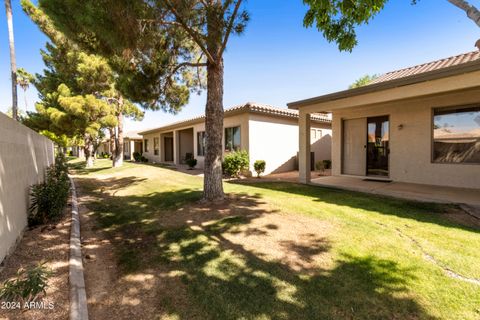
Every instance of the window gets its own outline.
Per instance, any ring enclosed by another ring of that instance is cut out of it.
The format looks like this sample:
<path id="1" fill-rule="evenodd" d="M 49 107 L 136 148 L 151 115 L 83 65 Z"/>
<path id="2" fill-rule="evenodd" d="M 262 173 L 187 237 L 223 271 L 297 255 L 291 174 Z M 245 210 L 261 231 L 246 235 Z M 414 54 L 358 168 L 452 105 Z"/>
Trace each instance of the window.
<path id="1" fill-rule="evenodd" d="M 313 143 L 321 139 L 322 137 L 322 130 L 320 129 L 311 129 L 311 133 L 310 140 L 311 138 L 311 143 Z"/>
<path id="2" fill-rule="evenodd" d="M 442 163 L 473 163 L 480 164 L 480 106 L 462 107 L 434 109 L 433 122 L 433 162 Z"/>
<path id="3" fill-rule="evenodd" d="M 225 128 L 225 151 L 235 151 L 240 150 L 240 126 L 236 127 Z"/>
<path id="4" fill-rule="evenodd" d="M 144 152 L 149 152 L 148 149 L 148 139 L 144 139 Z"/>
<path id="5" fill-rule="evenodd" d="M 197 132 L 197 155 L 200 156 L 205 156 L 206 136 L 204 131 L 200 132 Z"/>
<path id="6" fill-rule="evenodd" d="M 154 155 L 159 155 L 159 139 L 160 138 L 156 137 L 153 139 L 154 143 Z"/>

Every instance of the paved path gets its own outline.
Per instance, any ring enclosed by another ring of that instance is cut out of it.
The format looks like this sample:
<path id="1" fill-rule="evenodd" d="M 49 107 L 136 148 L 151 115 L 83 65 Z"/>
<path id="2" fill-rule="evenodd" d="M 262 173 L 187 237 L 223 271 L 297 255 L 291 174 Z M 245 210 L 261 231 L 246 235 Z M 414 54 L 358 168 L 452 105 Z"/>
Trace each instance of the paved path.
<path id="1" fill-rule="evenodd" d="M 391 182 L 367 181 L 361 178 L 342 176 L 329 176 L 312 179 L 311 183 L 315 185 L 362 192 L 402 198 L 419 201 L 432 202 L 465 204 L 474 208 L 480 208 L 480 189 L 470 189 L 436 186 L 398 182 Z"/>

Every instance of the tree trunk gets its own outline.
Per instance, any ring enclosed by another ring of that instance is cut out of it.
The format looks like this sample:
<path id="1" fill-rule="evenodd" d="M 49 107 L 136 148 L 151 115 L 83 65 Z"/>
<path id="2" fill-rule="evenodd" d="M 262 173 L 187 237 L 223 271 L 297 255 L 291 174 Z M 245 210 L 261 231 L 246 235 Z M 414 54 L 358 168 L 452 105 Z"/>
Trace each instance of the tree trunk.
<path id="1" fill-rule="evenodd" d="M 120 112 L 117 116 L 118 128 L 117 137 L 115 141 L 116 143 L 115 153 L 113 155 L 113 167 L 121 167 L 123 164 L 124 143 L 123 134 L 123 113 Z"/>
<path id="2" fill-rule="evenodd" d="M 223 15 L 219 14 L 222 10 L 222 1 L 216 1 L 214 5 L 218 5 L 218 8 L 212 8 L 207 14 L 207 48 L 211 56 L 207 63 L 207 99 L 205 115 L 206 149 L 204 168 L 204 191 L 203 195 L 204 201 L 212 202 L 224 200 L 224 194 L 222 176 L 222 158 L 223 154 L 222 149 L 223 127 L 224 114 L 223 105 L 224 68 L 221 50 L 223 39 L 223 35 L 222 30 L 219 26 L 223 20 Z"/>
<path id="3" fill-rule="evenodd" d="M 25 89 L 24 94 L 25 109 L 25 112 L 29 111 L 28 110 L 28 103 L 26 94 L 26 90 Z"/>
<path id="4" fill-rule="evenodd" d="M 223 77 L 224 69 L 222 60 L 216 64 L 208 63 L 207 70 L 207 100 L 205 116 L 206 138 L 206 153 L 204 167 L 204 200 L 209 201 L 219 201 L 224 199 L 224 195 L 222 177 L 222 155 L 223 121 L 224 117 L 223 104 Z"/>
<path id="5" fill-rule="evenodd" d="M 110 151 L 112 157 L 112 161 L 114 159 L 115 149 L 116 141 L 115 143 L 116 136 L 115 132 L 115 128 L 108 128 L 110 137 L 109 141 Z"/>
<path id="6" fill-rule="evenodd" d="M 93 167 L 94 163 L 94 150 L 93 143 L 90 137 L 86 137 L 85 140 L 84 152 L 86 160 L 86 167 L 89 168 Z"/>
<path id="7" fill-rule="evenodd" d="M 14 43 L 13 20 L 11 2 L 11 0 L 5 0 L 5 4 L 8 30 L 9 40 L 10 55 L 11 69 L 12 93 L 12 117 L 14 120 L 18 120 L 17 82 L 17 73 L 15 52 Z"/>

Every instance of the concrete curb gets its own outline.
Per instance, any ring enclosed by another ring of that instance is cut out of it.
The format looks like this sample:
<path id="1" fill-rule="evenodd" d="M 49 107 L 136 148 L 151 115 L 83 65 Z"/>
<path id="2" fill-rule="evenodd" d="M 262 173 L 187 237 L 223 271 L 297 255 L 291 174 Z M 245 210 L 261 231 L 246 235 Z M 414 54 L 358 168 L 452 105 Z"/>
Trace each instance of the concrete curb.
<path id="1" fill-rule="evenodd" d="M 84 278 L 81 248 L 80 227 L 80 219 L 79 215 L 76 190 L 73 178 L 69 177 L 71 183 L 72 199 L 72 220 L 71 224 L 70 247 L 69 272 L 70 292 L 70 320 L 88 320 L 88 315 L 87 302 Z"/>

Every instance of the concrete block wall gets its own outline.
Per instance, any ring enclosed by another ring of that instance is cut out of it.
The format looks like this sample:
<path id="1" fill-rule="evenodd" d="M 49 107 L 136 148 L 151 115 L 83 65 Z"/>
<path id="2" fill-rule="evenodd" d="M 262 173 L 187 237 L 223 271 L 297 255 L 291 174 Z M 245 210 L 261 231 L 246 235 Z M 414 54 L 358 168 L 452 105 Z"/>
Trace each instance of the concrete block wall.
<path id="1" fill-rule="evenodd" d="M 27 225 L 27 215 L 29 204 L 29 189 L 30 185 L 43 181 L 45 169 L 54 162 L 54 147 L 52 141 L 8 117 L 4 114 L 0 112 L 0 263 L 12 249 Z"/>

